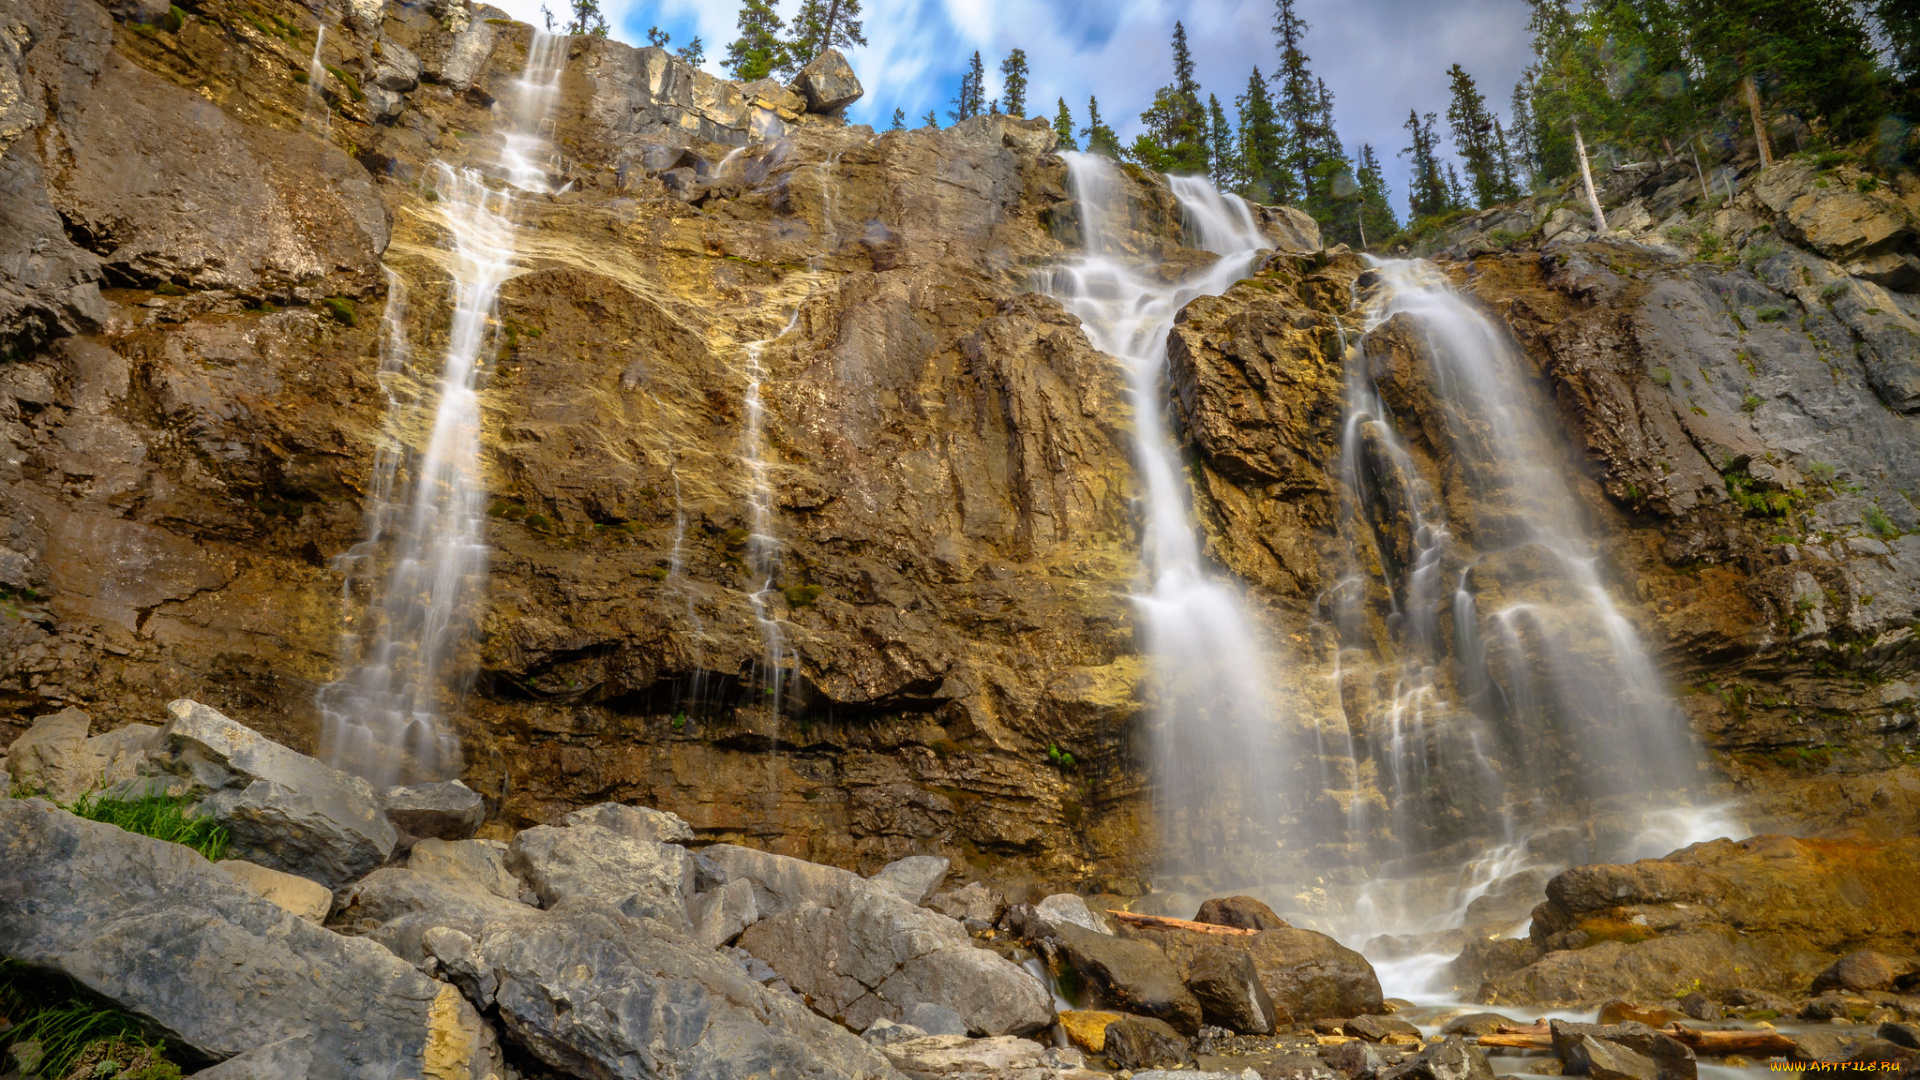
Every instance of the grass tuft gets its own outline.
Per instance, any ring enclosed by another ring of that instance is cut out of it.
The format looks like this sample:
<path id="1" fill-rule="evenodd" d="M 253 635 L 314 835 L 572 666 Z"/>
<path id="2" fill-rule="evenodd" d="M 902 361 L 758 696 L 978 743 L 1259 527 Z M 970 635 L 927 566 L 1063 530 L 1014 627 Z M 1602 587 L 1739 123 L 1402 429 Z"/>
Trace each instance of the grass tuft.
<path id="1" fill-rule="evenodd" d="M 67 809 L 80 817 L 116 826 L 127 831 L 190 847 L 212 861 L 219 861 L 226 853 L 230 839 L 227 831 L 208 817 L 188 816 L 187 809 L 191 799 L 155 794 L 132 800 L 114 799 L 101 792 L 82 797 Z"/>
<path id="2" fill-rule="evenodd" d="M 17 961 L 0 959 L 0 1013 L 14 1022 L 0 1031 L 0 1056 L 13 1051 L 30 1058 L 36 1044 L 38 1057 L 19 1061 L 26 1073 L 64 1080 L 99 1077 L 114 1080 L 180 1080 L 181 1068 L 163 1058 L 166 1044 L 151 1042 L 136 1018 L 103 1002 L 66 977 L 33 969 Z"/>

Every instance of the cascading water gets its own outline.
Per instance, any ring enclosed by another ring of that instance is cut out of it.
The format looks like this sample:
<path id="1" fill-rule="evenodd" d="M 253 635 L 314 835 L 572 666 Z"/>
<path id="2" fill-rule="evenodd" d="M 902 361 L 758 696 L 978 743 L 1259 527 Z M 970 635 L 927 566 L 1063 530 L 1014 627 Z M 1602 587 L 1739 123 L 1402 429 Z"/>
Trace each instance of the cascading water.
<path id="1" fill-rule="evenodd" d="M 1145 587 L 1134 598 L 1145 620 L 1154 676 L 1153 770 L 1163 869 L 1176 873 L 1201 872 L 1236 848 L 1270 845 L 1276 797 L 1273 743 L 1277 713 L 1266 689 L 1261 648 L 1234 587 L 1208 574 L 1190 516 L 1185 471 L 1163 415 L 1167 334 L 1178 311 L 1194 297 L 1220 293 L 1249 272 L 1259 250 L 1270 246 L 1243 200 L 1218 194 L 1201 178 L 1173 178 L 1170 183 L 1199 247 L 1222 255 L 1210 268 L 1173 287 L 1143 271 L 1146 258 L 1126 256 L 1120 225 L 1129 212 L 1122 174 L 1104 157 L 1070 153 L 1066 156 L 1086 251 L 1082 261 L 1053 274 L 1051 292 L 1083 323 L 1092 345 L 1126 363 L 1135 410 L 1135 459 L 1143 486 Z"/>
<path id="2" fill-rule="evenodd" d="M 748 383 L 744 398 L 746 419 L 742 456 L 748 472 L 749 533 L 746 545 L 746 564 L 757 586 L 748 597 L 762 639 L 763 653 L 760 682 L 770 714 L 776 724 L 781 709 L 788 658 L 784 631 L 771 603 L 778 570 L 779 542 L 773 527 L 773 494 L 771 466 L 764 443 L 765 405 L 761 392 L 766 373 L 761 357 L 770 340 L 749 343 L 745 348 Z M 787 331 L 795 324 L 790 320 Z"/>
<path id="3" fill-rule="evenodd" d="M 1426 263 L 1378 263 L 1367 283 L 1366 336 L 1348 356 L 1348 403 L 1340 466 L 1343 496 L 1340 532 L 1350 565 L 1319 606 L 1340 644 L 1335 673 L 1348 706 L 1350 810 L 1318 839 L 1365 852 L 1370 880 L 1340 928 L 1357 938 L 1385 931 L 1417 932 L 1461 925 L 1468 904 L 1510 873 L 1572 861 L 1657 856 L 1688 842 L 1739 831 L 1719 807 L 1692 807 L 1703 757 L 1638 636 L 1605 587 L 1584 511 L 1562 473 L 1566 452 L 1546 423 L 1550 414 L 1509 339 Z"/>
<path id="4" fill-rule="evenodd" d="M 327 29 L 324 24 L 317 28 L 315 46 L 307 67 L 307 97 L 303 125 L 324 140 L 330 136 L 331 116 L 324 94 L 323 86 L 328 75 L 322 54 Z"/>
<path id="5" fill-rule="evenodd" d="M 394 533 L 385 587 L 360 618 L 369 625 L 346 636 L 342 653 L 350 674 L 322 688 L 317 700 L 324 719 L 323 748 L 328 760 L 379 785 L 445 779 L 460 770 L 459 745 L 447 715 L 473 677 L 473 665 L 461 652 L 469 645 L 486 574 L 485 493 L 480 474 L 480 385 L 492 336 L 491 322 L 499 289 L 516 269 L 515 190 L 546 191 L 544 129 L 555 98 L 568 40 L 535 30 L 502 133 L 495 164 L 511 186 L 491 188 L 479 171 L 439 165 L 436 203 L 451 243 L 450 271 L 453 311 L 428 443 L 413 467 L 411 492 L 403 510 L 391 496 L 398 456 L 377 459 L 368 541 L 351 552 L 349 571 L 370 561 L 390 530 Z M 389 315 L 390 355 L 405 363 L 404 326 Z"/>

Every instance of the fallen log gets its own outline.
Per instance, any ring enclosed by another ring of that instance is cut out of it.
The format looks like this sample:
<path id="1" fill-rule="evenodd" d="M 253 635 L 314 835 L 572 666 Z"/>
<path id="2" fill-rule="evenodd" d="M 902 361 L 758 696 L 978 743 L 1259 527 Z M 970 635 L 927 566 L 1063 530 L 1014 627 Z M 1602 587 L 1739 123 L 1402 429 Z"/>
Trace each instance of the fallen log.
<path id="1" fill-rule="evenodd" d="M 1784 1055 L 1796 1048 L 1793 1039 L 1776 1031 L 1758 1030 L 1698 1030 L 1675 1024 L 1661 1031 L 1694 1050 L 1698 1054 L 1712 1056 L 1739 1055 L 1753 1057 L 1768 1057 Z"/>
<path id="2" fill-rule="evenodd" d="M 1538 1050 L 1553 1050 L 1553 1041 L 1550 1033 L 1543 1031 L 1502 1031 L 1479 1036 L 1477 1044 L 1484 1048 L 1497 1047 Z"/>
<path id="3" fill-rule="evenodd" d="M 1260 931 L 1244 929 L 1169 917 L 1148 915 L 1118 910 L 1109 909 L 1109 914 L 1124 924 L 1145 929 L 1179 930 L 1223 936 L 1256 936 Z"/>

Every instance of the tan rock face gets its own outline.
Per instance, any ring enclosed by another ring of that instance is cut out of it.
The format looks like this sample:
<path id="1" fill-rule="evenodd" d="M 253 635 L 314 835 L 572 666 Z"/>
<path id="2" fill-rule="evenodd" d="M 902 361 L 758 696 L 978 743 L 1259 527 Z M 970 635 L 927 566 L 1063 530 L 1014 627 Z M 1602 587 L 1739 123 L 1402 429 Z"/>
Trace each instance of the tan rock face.
<path id="1" fill-rule="evenodd" d="M 285 873 L 242 860 L 222 860 L 217 865 L 249 891 L 294 915 L 316 924 L 324 921 L 331 908 L 333 895 L 324 885 L 296 875 Z"/>

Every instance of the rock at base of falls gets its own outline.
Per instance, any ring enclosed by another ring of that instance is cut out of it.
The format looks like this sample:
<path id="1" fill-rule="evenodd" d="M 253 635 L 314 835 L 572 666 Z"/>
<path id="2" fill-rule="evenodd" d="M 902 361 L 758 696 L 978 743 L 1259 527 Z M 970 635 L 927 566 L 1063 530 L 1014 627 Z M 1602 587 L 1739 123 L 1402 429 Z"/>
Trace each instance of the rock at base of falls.
<path id="1" fill-rule="evenodd" d="M 381 803 L 388 818 L 409 846 L 413 840 L 429 838 L 448 841 L 470 838 L 485 820 L 485 800 L 457 779 L 437 782 L 387 788 L 380 795 Z"/>
<path id="2" fill-rule="evenodd" d="M 1103 1054 L 1118 1067 L 1128 1069 L 1163 1067 L 1176 1068 L 1191 1067 L 1195 1060 L 1185 1037 L 1164 1021 L 1152 1017 L 1124 1016 L 1105 1027 Z"/>

